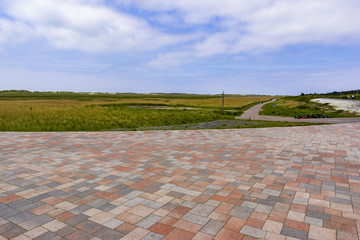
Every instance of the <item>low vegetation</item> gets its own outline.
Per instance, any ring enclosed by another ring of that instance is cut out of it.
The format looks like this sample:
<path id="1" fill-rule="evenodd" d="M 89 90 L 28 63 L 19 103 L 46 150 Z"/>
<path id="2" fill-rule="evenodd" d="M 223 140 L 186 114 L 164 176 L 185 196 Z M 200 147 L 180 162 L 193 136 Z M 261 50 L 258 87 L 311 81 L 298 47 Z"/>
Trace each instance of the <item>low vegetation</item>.
<path id="1" fill-rule="evenodd" d="M 316 95 L 306 95 L 304 96 L 293 96 L 283 97 L 274 102 L 275 106 L 274 108 L 272 104 L 268 104 L 263 107 L 259 115 L 285 116 L 284 117 L 304 116 L 312 114 L 315 115 L 320 114 L 324 114 L 328 117 L 356 117 L 357 114 L 341 110 L 337 110 L 333 107 L 328 104 L 323 104 L 311 101 L 311 100 L 320 96 Z"/>
<path id="2" fill-rule="evenodd" d="M 196 123 L 218 120 L 234 119 L 234 116 L 241 115 L 243 111 L 260 101 L 269 100 L 270 96 L 250 96 L 226 95 L 224 112 L 221 111 L 221 95 L 162 94 L 140 94 L 124 93 L 120 94 L 100 93 L 40 92 L 18 91 L 0 91 L 0 131 L 92 131 L 109 130 L 125 128 L 132 129 L 141 127 L 162 126 Z M 168 106 L 172 109 L 159 109 L 155 106 Z M 149 108 L 134 108 L 130 106 L 149 106 Z"/>

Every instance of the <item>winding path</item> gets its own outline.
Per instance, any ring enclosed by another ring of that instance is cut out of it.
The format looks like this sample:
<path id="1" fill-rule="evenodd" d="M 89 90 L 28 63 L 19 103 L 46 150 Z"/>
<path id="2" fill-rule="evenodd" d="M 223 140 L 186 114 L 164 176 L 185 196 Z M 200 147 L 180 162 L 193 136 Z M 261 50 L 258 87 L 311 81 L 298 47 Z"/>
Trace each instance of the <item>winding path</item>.
<path id="1" fill-rule="evenodd" d="M 320 123 L 331 123 L 335 124 L 342 123 L 349 123 L 360 122 L 360 118 L 359 117 L 347 118 L 324 118 L 302 119 L 297 119 L 289 117 L 270 116 L 260 115 L 259 114 L 259 113 L 261 109 L 265 104 L 269 104 L 275 101 L 276 101 L 276 99 L 272 99 L 272 100 L 263 104 L 258 104 L 252 107 L 246 111 L 240 116 L 234 118 L 239 119 L 248 119 L 257 120 L 274 121 L 295 122 L 299 122 Z"/>

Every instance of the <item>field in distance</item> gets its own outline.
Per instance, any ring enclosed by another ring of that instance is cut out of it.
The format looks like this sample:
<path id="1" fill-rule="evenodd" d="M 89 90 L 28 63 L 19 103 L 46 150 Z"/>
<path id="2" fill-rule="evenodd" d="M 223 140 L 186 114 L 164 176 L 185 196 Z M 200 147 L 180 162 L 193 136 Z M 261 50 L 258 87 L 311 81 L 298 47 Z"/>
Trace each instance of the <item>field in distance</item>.
<path id="1" fill-rule="evenodd" d="M 94 131 L 120 129 L 124 128 L 133 129 L 140 127 L 161 126 L 196 123 L 218 120 L 228 120 L 240 115 L 248 108 L 260 101 L 269 101 L 273 96 L 255 96 L 225 95 L 225 112 L 221 111 L 222 99 L 220 95 L 174 94 L 164 94 L 160 93 L 148 94 L 121 93 L 117 94 L 105 93 L 84 93 L 62 92 L 40 92 L 18 91 L 0 91 L 0 131 Z"/>

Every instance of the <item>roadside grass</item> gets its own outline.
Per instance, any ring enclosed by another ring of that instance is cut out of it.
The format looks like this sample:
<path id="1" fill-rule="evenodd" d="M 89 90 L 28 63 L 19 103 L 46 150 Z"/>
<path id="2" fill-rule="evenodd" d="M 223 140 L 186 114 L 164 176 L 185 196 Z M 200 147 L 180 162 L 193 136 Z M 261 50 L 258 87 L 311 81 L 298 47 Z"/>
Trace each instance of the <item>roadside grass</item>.
<path id="1" fill-rule="evenodd" d="M 264 105 L 262 109 L 259 114 L 262 115 L 280 116 L 289 117 L 293 117 L 297 115 L 303 116 L 309 114 L 326 114 L 329 118 L 348 117 L 354 117 L 359 116 L 355 113 L 342 110 L 337 110 L 333 107 L 328 104 L 324 104 L 313 102 L 310 100 L 317 97 L 313 96 L 297 96 L 295 97 L 283 97 L 274 102 L 275 106 L 273 108 L 273 103 Z"/>

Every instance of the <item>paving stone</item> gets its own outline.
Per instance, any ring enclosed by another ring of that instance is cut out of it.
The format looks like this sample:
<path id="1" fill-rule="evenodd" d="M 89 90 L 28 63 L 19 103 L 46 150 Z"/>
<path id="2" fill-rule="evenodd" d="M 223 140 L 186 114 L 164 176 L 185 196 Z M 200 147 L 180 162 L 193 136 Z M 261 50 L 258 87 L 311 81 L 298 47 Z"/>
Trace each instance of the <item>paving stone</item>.
<path id="1" fill-rule="evenodd" d="M 124 236 L 125 235 L 121 233 L 111 229 L 104 227 L 102 228 L 92 234 L 102 239 L 112 240 L 116 240 Z"/>
<path id="2" fill-rule="evenodd" d="M 19 211 L 16 210 L 9 207 L 7 207 L 2 209 L 1 209 L 0 213 L 0 217 L 4 218 L 6 219 L 16 215 L 19 214 Z"/>
<path id="3" fill-rule="evenodd" d="M 136 224 L 136 225 L 145 229 L 147 229 L 157 222 L 161 219 L 162 219 L 162 217 L 152 214 L 151 214 L 139 222 L 137 223 Z"/>
<path id="4" fill-rule="evenodd" d="M 16 226 L 15 226 L 10 229 L 1 233 L 1 235 L 7 239 L 11 239 L 16 237 L 24 233 L 25 231 L 26 233 L 26 230 L 20 227 Z"/>
<path id="5" fill-rule="evenodd" d="M 283 235 L 290 237 L 296 238 L 299 239 L 304 240 L 308 239 L 308 233 L 306 231 L 302 231 L 297 229 L 286 227 L 284 226 L 281 231 L 280 233 Z"/>
<path id="6" fill-rule="evenodd" d="M 62 237 L 54 233 L 50 232 L 45 232 L 47 233 L 41 234 L 41 235 L 36 237 L 36 238 L 33 239 L 36 240 L 47 240 L 51 239 L 54 240 L 58 240 L 62 239 Z"/>
<path id="7" fill-rule="evenodd" d="M 201 230 L 202 232 L 215 236 L 220 230 L 224 225 L 224 223 L 220 221 L 210 219 L 207 223 Z"/>
<path id="8" fill-rule="evenodd" d="M 324 220 L 328 220 L 330 219 L 330 215 L 328 214 L 323 213 L 319 212 L 311 211 L 312 210 L 307 210 L 306 212 L 306 216 L 315 218 Z"/>
<path id="9" fill-rule="evenodd" d="M 201 204 L 199 204 L 195 206 L 190 212 L 192 214 L 201 216 L 206 217 L 217 207 Z"/>
<path id="10" fill-rule="evenodd" d="M 58 132 L 36 133 L 4 132 L 0 137 L 0 239 L 12 238 L 19 239 L 127 239 L 131 238 L 144 239 L 227 239 L 245 238 L 287 239 L 357 239 L 360 219 L 360 191 L 358 186 L 360 178 L 360 123 L 347 124 L 265 129 L 232 129 L 226 130 L 127 132 L 86 132 L 72 133 Z"/>
<path id="11" fill-rule="evenodd" d="M 307 216 L 306 215 L 304 222 L 309 224 L 318 226 L 322 227 L 323 225 L 323 219 L 315 218 Z"/>
<path id="12" fill-rule="evenodd" d="M 65 237 L 77 231 L 78 229 L 75 228 L 70 226 L 66 226 L 56 231 L 55 234 L 56 234 L 62 237 Z"/>
<path id="13" fill-rule="evenodd" d="M 49 215 L 41 214 L 43 215 L 36 216 L 24 222 L 19 223 L 18 225 L 26 229 L 27 230 L 29 230 L 39 226 L 47 223 L 53 220 L 54 219 L 48 216 Z"/>
<path id="14" fill-rule="evenodd" d="M 257 238 L 264 238 L 267 232 L 263 230 L 256 228 L 248 226 L 245 226 L 241 229 L 240 233 L 251 236 Z"/>
<path id="15" fill-rule="evenodd" d="M 240 206 L 235 206 L 229 213 L 230 215 L 241 218 L 245 219 L 249 218 L 253 211 L 253 209 L 251 208 Z"/>
<path id="16" fill-rule="evenodd" d="M 201 217 L 203 216 L 196 215 L 189 213 L 188 213 L 182 217 L 182 219 L 190 222 L 202 225 L 205 225 L 209 220 L 209 218 Z"/>
<path id="17" fill-rule="evenodd" d="M 25 211 L 27 212 L 23 212 L 16 215 L 12 217 L 8 218 L 11 222 L 18 224 L 22 222 L 26 221 L 33 218 L 37 216 L 37 215 L 34 214 L 30 212 Z"/>
<path id="18" fill-rule="evenodd" d="M 151 232 L 148 234 L 143 238 L 140 240 L 160 240 L 164 238 L 164 236 L 153 232 Z"/>

